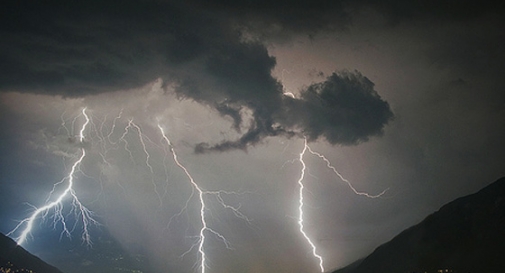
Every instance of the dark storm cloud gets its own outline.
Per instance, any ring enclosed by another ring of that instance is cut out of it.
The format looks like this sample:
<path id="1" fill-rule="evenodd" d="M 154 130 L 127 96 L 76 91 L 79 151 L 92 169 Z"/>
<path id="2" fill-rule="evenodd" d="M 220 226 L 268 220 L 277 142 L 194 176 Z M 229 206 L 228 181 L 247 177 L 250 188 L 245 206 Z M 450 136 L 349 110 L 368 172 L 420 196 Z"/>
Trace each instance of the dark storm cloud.
<path id="1" fill-rule="evenodd" d="M 217 104 L 215 107 L 218 112 L 223 116 L 228 116 L 232 118 L 233 120 L 233 126 L 236 131 L 240 131 L 240 126 L 242 123 L 242 116 L 238 107 L 230 106 L 224 103 L 220 103 L 222 104 Z"/>
<path id="2" fill-rule="evenodd" d="M 270 101 L 260 105 L 270 105 L 270 109 L 265 107 L 254 109 L 254 124 L 241 138 L 235 141 L 226 141 L 214 146 L 202 143 L 197 146 L 196 151 L 201 153 L 208 151 L 225 151 L 231 149 L 246 149 L 248 145 L 257 143 L 267 136 L 283 135 L 289 137 L 296 135 L 304 136 L 310 141 L 314 141 L 320 138 L 326 139 L 329 143 L 351 145 L 360 143 L 368 140 L 370 136 L 380 135 L 384 127 L 393 117 L 389 104 L 383 100 L 374 89 L 374 84 L 358 72 L 343 71 L 339 73 L 333 73 L 324 82 L 312 84 L 302 91 L 300 99 L 284 95 L 274 104 Z"/>
<path id="3" fill-rule="evenodd" d="M 352 12 L 345 1 L 335 0 L 294 1 L 288 0 L 271 1 L 267 0 L 251 1 L 244 1 L 222 0 L 213 1 L 195 0 L 207 9 L 214 11 L 225 11 L 237 26 L 241 30 L 252 33 L 259 39 L 280 40 L 288 39 L 293 34 L 301 33 L 313 35 L 322 30 L 329 30 L 344 29 L 349 25 Z"/>
<path id="4" fill-rule="evenodd" d="M 323 82 L 313 84 L 301 92 L 301 99 L 294 99 L 290 97 L 285 98 L 285 112 L 280 122 L 288 126 L 301 128 L 302 133 L 310 140 L 315 140 L 320 137 L 324 137 L 330 144 L 356 144 L 368 140 L 369 136 L 380 135 L 384 126 L 394 117 L 387 102 L 383 101 L 374 88 L 374 84 L 358 72 L 349 72 L 345 71 L 340 73 L 334 73 Z"/>
<path id="5" fill-rule="evenodd" d="M 197 14 L 179 5 L 150 1 L 82 1 L 74 2 L 50 0 L 46 1 L 9 1 L 3 3 L 0 15 L 0 31 L 2 42 L 0 48 L 0 90 L 8 91 L 33 92 L 77 97 L 89 94 L 139 87 L 169 72 L 172 67 L 199 57 L 220 34 L 219 26 L 203 14 Z"/>
<path id="6" fill-rule="evenodd" d="M 225 84 L 224 76 L 236 76 L 232 71 L 224 71 L 219 66 L 225 64 L 227 58 L 237 58 L 236 54 L 253 53 L 245 61 L 255 61 L 256 75 L 268 78 L 273 58 L 265 58 L 263 45 L 250 46 L 248 39 L 275 38 L 287 37 L 296 33 L 314 34 L 322 30 L 344 28 L 351 23 L 353 15 L 363 7 L 371 7 L 397 21 L 415 18 L 448 18 L 465 19 L 503 10 L 504 4 L 495 5 L 490 1 L 366 1 L 288 1 L 231 1 L 227 0 L 209 1 L 138 1 L 134 0 L 116 1 L 77 1 L 45 0 L 39 1 L 19 0 L 4 0 L 0 12 L 0 34 L 2 38 L 0 45 L 0 91 L 32 92 L 76 96 L 139 87 L 160 77 L 169 80 L 185 81 L 180 72 L 181 65 L 193 62 L 205 62 L 208 70 L 194 72 L 214 72 L 213 68 L 229 75 L 215 75 Z M 260 84 L 273 80 L 264 78 Z"/>
<path id="7" fill-rule="evenodd" d="M 282 1 L 263 1 L 243 3 L 224 1 L 207 2 L 191 1 L 184 3 L 173 1 L 89 1 L 75 2 L 47 0 L 43 1 L 6 1 L 0 13 L 0 34 L 3 40 L 0 47 L 0 90 L 37 93 L 74 97 L 139 87 L 162 77 L 166 83 L 174 83 L 176 94 L 182 99 L 190 99 L 215 108 L 221 115 L 231 117 L 236 131 L 246 130 L 239 139 L 214 145 L 203 143 L 196 147 L 197 152 L 243 149 L 258 143 L 268 136 L 305 134 L 311 141 L 323 137 L 333 144 L 356 144 L 382 132 L 382 128 L 392 116 L 389 106 L 378 96 L 369 80 L 357 73 L 344 73 L 331 75 L 326 82 L 310 86 L 298 100 L 283 96 L 283 86 L 272 75 L 276 62 L 260 39 L 255 39 L 249 31 L 262 26 L 280 26 L 287 34 L 299 32 L 312 33 L 320 29 L 331 29 L 339 22 L 344 26 L 348 20 L 347 13 L 339 1 L 316 1 L 305 4 Z M 251 111 L 251 118 L 244 130 L 243 111 Z"/>
<path id="8" fill-rule="evenodd" d="M 409 1 L 389 0 L 381 1 L 359 0 L 351 4 L 357 8 L 362 5 L 372 7 L 389 18 L 390 22 L 395 24 L 405 21 L 423 19 L 442 21 L 449 20 L 465 21 L 470 20 L 492 13 L 503 12 L 505 8 L 505 4 L 502 2 L 487 0 L 480 1 L 468 0 L 455 1 L 451 0 L 417 0 Z"/>
<path id="9" fill-rule="evenodd" d="M 223 0 L 206 1 L 202 0 L 193 0 L 200 5 L 211 11 L 226 14 L 239 29 L 253 34 L 256 38 L 277 41 L 289 40 L 290 36 L 302 33 L 311 36 L 323 31 L 348 30 L 352 25 L 356 16 L 363 10 L 372 9 L 384 16 L 392 25 L 419 20 L 425 20 L 438 22 L 455 20 L 460 21 L 466 21 L 492 14 L 499 14 L 505 10 L 505 3 L 489 0 L 478 1 L 468 0 L 457 1 L 449 0 L 415 0 L 411 1 L 391 0 L 380 1 L 370 0 L 324 0 L 302 1 L 280 0 L 276 1 L 266 0 L 249 1 Z"/>

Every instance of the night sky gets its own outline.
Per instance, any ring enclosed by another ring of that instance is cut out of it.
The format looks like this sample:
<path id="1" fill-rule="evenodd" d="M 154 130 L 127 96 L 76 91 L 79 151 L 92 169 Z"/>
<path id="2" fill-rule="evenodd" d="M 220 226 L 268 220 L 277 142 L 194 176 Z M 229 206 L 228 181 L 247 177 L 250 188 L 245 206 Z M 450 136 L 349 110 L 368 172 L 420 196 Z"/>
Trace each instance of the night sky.
<path id="1" fill-rule="evenodd" d="M 0 4 L 0 226 L 0 232 L 7 234 L 22 220 L 62 192 L 73 164 L 87 151 L 74 176 L 74 191 L 80 202 L 93 212 L 98 224 L 89 227 L 95 247 L 82 244 L 83 221 L 74 215 L 69 195 L 61 203 L 71 238 L 62 233 L 63 224 L 49 211 L 45 220 L 39 218 L 23 247 L 67 272 L 111 272 L 98 257 L 117 257 L 119 252 L 138 258 L 146 272 L 201 272 L 196 241 L 201 227 L 199 198 L 182 168 L 175 163 L 171 148 L 202 190 L 222 193 L 205 195 L 207 225 L 227 239 L 225 243 L 209 229 L 205 234 L 206 272 L 320 272 L 318 264 L 298 227 L 298 197 L 302 163 L 298 160 L 306 139 L 312 151 L 321 153 L 357 191 L 376 195 L 387 190 L 379 199 L 356 194 L 321 158 L 308 152 L 305 156 L 304 226 L 324 260 L 325 271 L 340 268 L 370 253 L 373 249 L 453 199 L 474 192 L 505 175 L 505 31 L 505 5 L 486 1 L 300 1 L 183 1 L 49 1 L 7 0 Z M 85 122 L 83 108 L 90 119 L 81 142 L 79 134 Z M 162 128 L 172 145 L 168 146 L 158 126 Z M 16 239 L 20 230 L 8 235 Z"/>

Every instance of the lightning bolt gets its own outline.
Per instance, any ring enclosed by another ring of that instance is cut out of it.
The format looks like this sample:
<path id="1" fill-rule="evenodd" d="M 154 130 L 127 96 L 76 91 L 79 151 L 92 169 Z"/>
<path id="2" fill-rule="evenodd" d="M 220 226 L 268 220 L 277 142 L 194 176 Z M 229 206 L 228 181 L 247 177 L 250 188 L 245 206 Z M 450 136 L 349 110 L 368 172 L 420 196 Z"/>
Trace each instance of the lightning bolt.
<path id="1" fill-rule="evenodd" d="M 34 223 L 40 216 L 44 219 L 48 214 L 51 209 L 54 209 L 54 226 L 59 222 L 63 227 L 62 235 L 65 234 L 70 238 L 70 231 L 67 227 L 66 221 L 63 215 L 63 202 L 66 197 L 70 196 L 72 199 L 72 207 L 71 211 L 82 221 L 83 229 L 81 238 L 89 247 L 92 244 L 89 233 L 89 224 L 99 224 L 93 217 L 93 213 L 84 206 L 79 200 L 74 189 L 73 189 L 75 174 L 78 171 L 81 164 L 86 155 L 86 150 L 82 147 L 81 147 L 79 156 L 72 166 L 68 176 L 59 182 L 55 184 L 55 186 L 67 180 L 68 182 L 64 191 L 52 202 L 46 202 L 46 205 L 35 209 L 31 216 L 21 221 L 12 231 L 7 234 L 9 236 L 24 226 L 24 228 L 19 237 L 16 238 L 17 244 L 21 245 L 25 242 L 32 231 Z M 84 133 L 90 120 L 86 112 L 86 107 L 82 111 L 82 115 L 85 119 L 85 122 L 82 126 L 79 132 L 79 140 L 82 145 L 85 139 Z M 50 194 L 52 195 L 54 191 L 54 187 Z"/>
<path id="2" fill-rule="evenodd" d="M 202 189 L 196 182 L 186 167 L 180 162 L 172 144 L 168 137 L 166 135 L 162 127 L 158 124 L 160 130 L 163 138 L 167 144 L 175 162 L 178 167 L 183 170 L 189 181 L 192 186 L 192 192 L 186 203 L 186 206 L 176 216 L 180 215 L 187 207 L 189 201 L 197 190 L 200 207 L 200 217 L 201 227 L 197 242 L 187 251 L 180 256 L 183 256 L 190 252 L 193 248 L 197 246 L 200 257 L 200 272 L 205 273 L 207 265 L 207 256 L 205 250 L 206 233 L 214 234 L 217 237 L 225 244 L 226 248 L 231 249 L 230 245 L 226 238 L 218 232 L 208 226 L 206 215 L 206 204 L 204 196 L 207 195 L 214 195 L 220 204 L 227 209 L 231 209 L 236 216 L 249 222 L 249 219 L 239 211 L 239 209 L 226 204 L 222 198 L 222 194 L 238 194 L 234 192 L 220 191 L 207 191 Z"/>
<path id="3" fill-rule="evenodd" d="M 302 164 L 301 172 L 300 176 L 297 182 L 299 187 L 299 194 L 298 198 L 299 202 L 298 209 L 298 220 L 299 230 L 302 235 L 310 246 L 313 255 L 318 262 L 321 273 L 325 271 L 323 257 L 319 254 L 315 245 L 310 238 L 306 232 L 304 226 L 304 192 L 305 186 L 303 182 L 305 177 L 306 165 L 304 159 L 304 157 L 307 151 L 312 154 L 320 158 L 325 162 L 327 167 L 333 171 L 341 180 L 345 182 L 352 191 L 357 195 L 364 196 L 370 198 L 376 198 L 380 197 L 386 193 L 388 189 L 387 189 L 376 195 L 371 195 L 365 192 L 361 192 L 357 190 L 352 185 L 349 180 L 345 179 L 330 162 L 325 156 L 319 153 L 312 150 L 308 144 L 306 138 L 304 138 L 304 146 L 302 150 L 299 155 L 298 160 Z"/>
<path id="4" fill-rule="evenodd" d="M 87 151 L 84 147 L 85 142 L 93 140 L 93 135 L 98 140 L 93 147 L 97 147 L 100 156 L 104 164 L 111 166 L 107 159 L 107 153 L 112 149 L 116 149 L 121 145 L 135 165 L 133 143 L 129 142 L 127 136 L 132 133 L 136 136 L 144 157 L 144 163 L 151 175 L 151 179 L 161 207 L 162 198 L 158 192 L 155 178 L 154 157 L 150 156 L 148 144 L 165 151 L 165 157 L 172 157 L 175 163 L 185 174 L 191 186 L 191 193 L 181 211 L 169 220 L 180 215 L 187 210 L 189 204 L 197 195 L 199 202 L 199 216 L 201 227 L 196 240 L 191 246 L 181 257 L 196 249 L 200 257 L 199 262 L 200 273 L 205 273 L 208 261 L 205 245 L 209 235 L 215 236 L 222 241 L 227 249 L 232 249 L 230 244 L 224 236 L 209 225 L 210 210 L 208 202 L 217 202 L 226 210 L 230 210 L 235 216 L 249 222 L 251 221 L 240 211 L 240 206 L 236 207 L 225 203 L 225 195 L 232 195 L 243 194 L 238 192 L 219 190 L 205 190 L 196 182 L 190 172 L 179 160 L 178 155 L 171 142 L 160 125 L 157 126 L 161 132 L 162 138 L 161 146 L 153 142 L 131 118 L 126 120 L 125 125 L 116 142 L 111 139 L 120 123 L 123 111 L 111 120 L 110 130 L 106 130 L 107 117 L 104 117 L 97 125 L 87 113 L 87 108 L 83 108 L 79 116 L 72 118 L 71 123 L 73 129 L 81 117 L 85 120 L 79 129 L 76 138 L 80 145 L 79 154 L 75 155 L 76 161 L 72 164 L 68 175 L 54 185 L 43 207 L 34 208 L 34 212 L 27 218 L 21 221 L 8 235 L 20 233 L 16 240 L 19 245 L 24 244 L 32 232 L 36 221 L 40 219 L 45 219 L 52 211 L 53 225 L 61 224 L 63 228 L 62 234 L 70 237 L 76 225 L 68 226 L 64 214 L 64 203 L 70 198 L 70 212 L 74 214 L 83 227 L 82 234 L 82 239 L 88 246 L 92 244 L 88 226 L 99 223 L 93 218 L 93 213 L 80 202 L 74 189 L 76 175 L 87 155 Z M 62 114 L 61 121 L 62 126 L 69 135 L 71 130 L 65 126 L 66 122 Z M 164 160 L 163 165 L 165 169 L 166 183 L 168 180 L 167 168 Z M 64 188 L 62 192 L 58 193 L 58 188 Z M 91 133 L 84 134 L 91 129 Z"/>
<path id="5" fill-rule="evenodd" d="M 317 250 L 315 245 L 307 234 L 304 229 L 304 209 L 303 211 L 304 205 L 304 186 L 303 182 L 305 175 L 306 165 L 303 159 L 304 155 L 308 148 L 307 141 L 305 137 L 304 143 L 304 147 L 302 151 L 299 155 L 299 161 L 302 165 L 301 173 L 300 177 L 297 182 L 299 186 L 299 203 L 298 210 L 299 214 L 298 223 L 300 232 L 306 240 L 311 247 L 313 256 L 319 261 L 319 265 L 321 272 L 324 272 L 323 260 L 322 256 L 317 253 Z"/>
<path id="6" fill-rule="evenodd" d="M 325 161 L 328 168 L 332 170 L 342 181 L 346 183 L 351 190 L 357 195 L 364 196 L 370 198 L 378 198 L 384 195 L 389 189 L 390 188 L 388 188 L 384 190 L 380 193 L 376 195 L 372 195 L 368 193 L 359 191 L 352 185 L 350 181 L 345 178 L 337 171 L 335 167 L 331 165 L 330 161 L 323 155 L 319 153 L 312 150 L 307 144 L 305 138 L 305 148 L 303 149 L 307 149 L 311 154 L 315 155 Z"/>
<path id="7" fill-rule="evenodd" d="M 139 139 L 144 153 L 146 156 L 145 165 L 149 168 L 151 175 L 151 182 L 158 199 L 159 203 L 159 207 L 162 207 L 162 199 L 160 194 L 158 191 L 157 186 L 154 180 L 154 170 L 151 164 L 150 163 L 150 155 L 145 144 L 144 139 L 145 138 L 150 142 L 152 143 L 152 141 L 144 135 L 141 129 L 138 125 L 133 122 L 133 119 L 130 119 L 128 125 L 125 129 L 125 133 L 123 134 L 122 139 L 126 143 L 125 148 L 126 148 L 128 143 L 124 139 L 124 137 L 128 131 L 128 128 L 133 127 L 137 130 Z M 130 154 L 130 156 L 133 162 L 133 157 L 131 151 L 127 149 L 127 150 Z"/>
<path id="8" fill-rule="evenodd" d="M 199 198 L 200 206 L 200 219 L 202 226 L 200 230 L 199 235 L 198 251 L 200 254 L 201 260 L 200 267 L 202 273 L 205 273 L 206 263 L 206 254 L 204 250 L 205 239 L 206 239 L 205 235 L 205 231 L 209 229 L 206 221 L 205 212 L 205 207 L 204 192 L 194 180 L 190 173 L 184 165 L 179 162 L 177 155 L 170 141 L 166 135 L 162 127 L 159 124 L 158 127 L 161 132 L 164 140 L 166 141 L 175 162 L 179 168 L 181 168 L 188 178 L 193 188 L 197 190 Z M 190 199 L 194 192 L 193 191 L 190 197 Z"/>
<path id="9" fill-rule="evenodd" d="M 127 140 L 130 133 L 136 134 L 143 153 L 144 163 L 151 175 L 151 180 L 161 208 L 163 197 L 159 194 L 155 180 L 156 156 L 151 157 L 149 153 L 153 145 L 166 153 L 162 163 L 165 169 L 166 183 L 168 179 L 168 171 L 164 160 L 171 157 L 179 169 L 183 171 L 187 178 L 191 187 L 191 193 L 186 202 L 184 207 L 168 221 L 168 227 L 172 218 L 179 216 L 188 209 L 188 205 L 198 197 L 198 205 L 199 219 L 201 227 L 194 242 L 187 251 L 182 253 L 181 258 L 192 251 L 197 250 L 199 258 L 195 265 L 203 273 L 208 269 L 208 251 L 206 251 L 206 243 L 209 236 L 219 238 L 227 249 L 232 249 L 230 244 L 224 236 L 208 224 L 213 216 L 209 207 L 215 202 L 219 203 L 225 210 L 229 210 L 237 217 L 250 224 L 250 220 L 240 211 L 240 206 L 236 207 L 229 205 L 225 202 L 227 195 L 236 195 L 241 193 L 219 190 L 207 190 L 201 187 L 194 179 L 187 167 L 180 162 L 176 150 L 160 124 L 157 125 L 162 137 L 156 145 L 131 118 L 122 123 L 123 110 L 111 121 L 110 130 L 104 133 L 107 119 L 105 117 L 97 127 L 87 112 L 87 108 L 83 108 L 80 114 L 72 120 L 72 129 L 81 117 L 85 121 L 78 131 L 79 151 L 75 156 L 75 161 L 71 166 L 69 173 L 60 181 L 54 184 L 45 205 L 39 208 L 34 207 L 34 211 L 31 216 L 21 221 L 8 235 L 20 232 L 16 240 L 19 245 L 24 244 L 32 232 L 36 221 L 40 219 L 45 219 L 52 211 L 53 227 L 61 223 L 63 229 L 61 234 L 70 237 L 75 225 L 69 228 L 63 212 L 66 200 L 70 199 L 70 209 L 65 209 L 75 215 L 76 222 L 82 222 L 82 240 L 90 247 L 92 243 L 89 232 L 89 226 L 99 224 L 93 217 L 93 213 L 80 202 L 74 189 L 76 176 L 87 154 L 84 144 L 96 137 L 99 141 L 102 152 L 98 153 L 105 164 L 110 165 L 106 160 L 109 144 L 114 149 L 123 145 L 133 164 L 135 151 Z M 294 161 L 299 161 L 301 165 L 300 175 L 297 181 L 298 189 L 298 223 L 299 231 L 310 247 L 312 254 L 317 261 L 321 272 L 324 272 L 324 261 L 316 246 L 305 229 L 304 209 L 305 205 L 304 195 L 306 191 L 304 181 L 307 170 L 307 166 L 304 160 L 306 155 L 313 155 L 324 161 L 327 167 L 357 195 L 375 199 L 386 193 L 387 189 L 376 195 L 371 195 L 357 190 L 350 181 L 344 178 L 324 155 L 311 149 L 306 138 L 304 138 L 304 145 L 302 150 Z M 116 130 L 120 123 L 125 125 L 122 134 Z M 65 120 L 62 115 L 62 127 L 70 134 L 69 128 L 65 127 Z M 111 137 L 122 135 L 116 141 L 112 141 Z M 63 191 L 57 194 L 57 188 L 61 188 L 65 184 Z M 286 97 L 294 94 L 286 93 Z"/>

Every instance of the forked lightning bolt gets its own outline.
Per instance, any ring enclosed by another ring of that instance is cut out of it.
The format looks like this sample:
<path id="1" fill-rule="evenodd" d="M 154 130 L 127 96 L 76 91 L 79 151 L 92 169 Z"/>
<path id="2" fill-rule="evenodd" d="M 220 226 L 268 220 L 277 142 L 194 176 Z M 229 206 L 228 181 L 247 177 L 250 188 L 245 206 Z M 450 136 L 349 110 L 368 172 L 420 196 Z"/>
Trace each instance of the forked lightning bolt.
<path id="1" fill-rule="evenodd" d="M 188 170 L 178 159 L 177 153 L 176 153 L 172 144 L 166 135 L 162 127 L 158 125 L 163 138 L 166 142 L 177 166 L 184 172 L 192 186 L 192 193 L 186 202 L 186 206 L 193 195 L 195 189 L 198 193 L 200 208 L 200 214 L 201 228 L 199 233 L 198 240 L 195 245 L 182 255 L 183 256 L 190 251 L 193 247 L 198 246 L 198 251 L 200 255 L 200 272 L 205 273 L 207 267 L 206 262 L 207 256 L 204 248 L 205 246 L 206 232 L 210 232 L 222 240 L 226 247 L 230 249 L 230 246 L 225 237 L 213 229 L 209 227 L 206 218 L 206 205 L 204 195 L 214 195 L 222 206 L 227 209 L 231 209 L 236 216 L 249 222 L 249 219 L 236 208 L 226 204 L 222 198 L 221 194 L 239 194 L 234 192 L 220 191 L 208 191 L 204 190 L 197 184 Z M 187 208 L 185 206 L 181 212 Z"/>
<path id="2" fill-rule="evenodd" d="M 129 153 L 130 157 L 130 158 L 134 163 L 133 155 L 131 151 L 128 147 L 128 143 L 125 138 L 126 134 L 129 132 L 129 128 L 134 127 L 137 131 L 139 140 L 143 151 L 146 156 L 145 165 L 149 168 L 151 175 L 151 182 L 158 199 L 160 208 L 162 205 L 162 200 L 161 196 L 158 191 L 157 186 L 154 180 L 154 170 L 151 164 L 150 163 L 150 157 L 151 157 L 147 149 L 147 147 L 144 141 L 144 137 L 145 138 L 151 142 L 149 138 L 143 134 L 141 129 L 138 125 L 133 122 L 133 119 L 130 119 L 128 125 L 125 127 L 123 135 L 121 136 L 120 140 L 125 142 L 125 150 Z"/>
<path id="3" fill-rule="evenodd" d="M 83 226 L 82 239 L 86 244 L 91 245 L 91 241 L 88 228 L 90 224 L 98 224 L 96 220 L 92 217 L 93 213 L 84 206 L 79 200 L 73 188 L 75 175 L 79 168 L 79 167 L 86 155 L 86 150 L 82 146 L 80 150 L 81 153 L 77 160 L 73 164 L 67 177 L 66 177 L 55 185 L 62 183 L 67 179 L 67 185 L 64 191 L 58 195 L 56 199 L 39 208 L 36 209 L 30 217 L 23 220 L 10 232 L 6 235 L 10 235 L 25 226 L 19 237 L 15 238 L 19 246 L 26 241 L 28 236 L 31 232 L 35 221 L 40 217 L 45 218 L 51 209 L 54 209 L 54 225 L 59 222 L 62 224 L 63 228 L 62 234 L 70 235 L 70 231 L 67 227 L 66 220 L 63 214 L 63 205 L 64 199 L 70 195 L 72 199 L 72 210 L 77 217 L 81 218 L 82 224 Z M 84 134 L 87 125 L 89 124 L 90 120 L 86 112 L 86 108 L 83 108 L 82 113 L 85 119 L 85 122 L 82 126 L 79 132 L 79 140 L 82 145 L 85 139 Z"/>
<path id="4" fill-rule="evenodd" d="M 107 119 L 103 119 L 98 127 L 93 122 L 84 107 L 80 115 L 72 119 L 72 127 L 77 123 L 80 117 L 84 118 L 83 124 L 79 129 L 77 138 L 80 146 L 76 161 L 72 165 L 68 175 L 54 185 L 44 206 L 35 209 L 31 216 L 21 221 L 8 235 L 13 235 L 19 231 L 22 233 L 15 239 L 19 245 L 26 242 L 27 238 L 33 230 L 35 222 L 39 219 L 47 217 L 52 211 L 53 225 L 62 224 L 62 233 L 70 237 L 74 228 L 68 228 L 64 213 L 64 205 L 67 198 L 71 198 L 71 207 L 69 211 L 74 213 L 77 218 L 83 225 L 82 238 L 86 244 L 91 245 L 91 239 L 89 233 L 89 224 L 99 224 L 93 217 L 92 212 L 85 207 L 79 200 L 74 189 L 76 174 L 80 171 L 80 167 L 86 156 L 85 141 L 85 133 L 91 125 L 91 132 L 95 132 L 95 137 L 99 140 L 98 144 L 102 151 L 98 152 L 106 166 L 112 166 L 107 160 L 107 151 L 116 150 L 121 142 L 131 161 L 135 164 L 134 153 L 127 139 L 129 133 L 136 131 L 140 147 L 145 157 L 145 164 L 151 175 L 151 180 L 161 208 L 162 198 L 157 190 L 155 170 L 152 164 L 152 158 L 148 151 L 148 144 L 161 148 L 142 132 L 141 127 L 135 123 L 131 118 L 127 120 L 123 132 L 116 141 L 111 140 L 122 116 L 122 111 L 112 121 L 110 131 L 104 133 L 104 127 Z M 192 191 L 183 209 L 171 218 L 177 217 L 187 210 L 189 202 L 197 194 L 199 202 L 199 213 L 201 225 L 197 241 L 182 256 L 197 248 L 198 249 L 201 273 L 205 273 L 207 266 L 207 254 L 205 250 L 206 236 L 211 234 L 217 237 L 225 244 L 226 248 L 231 249 L 230 245 L 224 236 L 209 226 L 206 212 L 208 208 L 206 202 L 210 202 L 207 197 L 211 196 L 224 208 L 230 211 L 236 216 L 250 223 L 248 218 L 240 212 L 239 208 L 226 204 L 224 200 L 224 195 L 234 195 L 242 193 L 220 190 L 210 191 L 202 189 L 195 181 L 187 168 L 180 162 L 172 144 L 160 125 L 159 126 L 164 144 L 165 155 L 171 154 L 176 165 L 184 172 L 190 183 Z M 65 121 L 62 115 L 62 126 L 69 135 L 71 131 L 65 126 Z M 56 194 L 58 188 L 65 184 L 63 192 Z M 167 169 L 164 165 L 166 178 L 168 182 Z"/>
<path id="5" fill-rule="evenodd" d="M 193 187 L 193 188 L 197 190 L 199 196 L 200 206 L 200 218 L 202 226 L 199 235 L 199 239 L 198 250 L 200 254 L 201 258 L 201 262 L 200 266 L 201 268 L 201 272 L 204 273 L 206 266 L 206 255 L 204 250 L 205 236 L 205 232 L 208 228 L 205 216 L 205 202 L 203 197 L 204 193 L 195 181 L 185 166 L 180 163 L 172 145 L 170 141 L 166 135 L 162 127 L 158 125 L 164 139 L 166 141 L 174 160 L 178 167 L 182 169 L 188 178 Z"/>
<path id="6" fill-rule="evenodd" d="M 115 141 L 111 140 L 118 122 L 120 122 L 122 111 L 114 118 L 109 132 L 104 135 L 103 130 L 106 121 L 104 118 L 98 130 L 84 108 L 79 116 L 73 119 L 72 124 L 76 123 L 80 117 L 84 117 L 84 123 L 80 128 L 78 138 L 80 146 L 79 154 L 75 156 L 76 160 L 72 165 L 67 176 L 54 185 L 49 197 L 44 206 L 35 209 L 31 216 L 23 220 L 8 234 L 9 236 L 22 230 L 16 240 L 19 245 L 24 244 L 32 231 L 36 220 L 45 219 L 52 211 L 53 225 L 62 224 L 62 235 L 71 236 L 72 228 L 68 228 L 63 211 L 66 199 L 71 198 L 69 212 L 73 212 L 77 220 L 82 223 L 82 241 L 91 246 L 91 241 L 89 233 L 89 225 L 98 223 L 93 217 L 93 213 L 80 202 L 74 189 L 76 175 L 80 170 L 81 165 L 86 156 L 85 141 L 85 133 L 89 124 L 92 128 L 91 132 L 96 132 L 96 136 L 100 141 L 103 150 L 100 154 L 104 163 L 109 164 L 106 159 L 108 145 L 112 145 L 112 149 L 116 149 L 119 144 L 124 142 L 124 149 L 134 164 L 134 150 L 130 150 L 130 145 L 127 141 L 127 136 L 132 130 L 136 130 L 145 159 L 145 165 L 149 170 L 153 186 L 158 198 L 160 207 L 162 206 L 162 196 L 158 193 L 155 181 L 155 164 L 155 157 L 151 157 L 148 150 L 150 144 L 162 148 L 141 132 L 141 127 L 134 123 L 133 119 L 129 119 L 121 136 Z M 208 268 L 207 264 L 208 256 L 205 249 L 207 236 L 212 235 L 218 237 L 230 250 L 230 245 L 224 236 L 209 226 L 208 218 L 213 214 L 207 215 L 208 209 L 209 196 L 213 197 L 221 205 L 227 210 L 231 210 L 235 216 L 241 218 L 249 223 L 249 219 L 239 211 L 240 206 L 236 207 L 226 204 L 223 197 L 227 195 L 240 193 L 219 190 L 213 191 L 206 190 L 196 183 L 188 169 L 180 162 L 174 147 L 161 126 L 157 124 L 161 133 L 165 158 L 172 157 L 176 165 L 184 172 L 191 186 L 191 193 L 187 200 L 185 205 L 178 214 L 174 215 L 169 221 L 187 211 L 189 202 L 197 195 L 199 202 L 199 216 L 201 227 L 198 234 L 198 238 L 190 248 L 182 256 L 196 249 L 200 257 L 199 262 L 200 273 L 205 273 Z M 304 180 L 307 169 L 304 159 L 307 152 L 318 157 L 326 162 L 326 166 L 330 169 L 358 195 L 370 198 L 376 198 L 382 196 L 386 190 L 377 195 L 372 195 L 356 190 L 347 179 L 342 176 L 324 155 L 314 151 L 309 146 L 305 137 L 303 148 L 299 155 L 298 160 L 301 165 L 301 173 L 297 182 L 299 187 L 298 206 L 298 229 L 310 246 L 312 254 L 318 262 L 320 270 L 324 273 L 324 262 L 315 245 L 305 230 L 304 221 L 304 195 L 305 189 Z M 65 188 L 61 193 L 56 194 L 56 189 L 66 183 Z M 64 126 L 65 122 L 62 117 L 62 125 L 69 133 L 70 131 Z M 165 166 L 165 176 L 168 172 Z M 88 137 L 93 134 L 87 133 Z"/>
<path id="7" fill-rule="evenodd" d="M 313 256 L 318 260 L 320 270 L 324 273 L 324 262 L 322 256 L 318 254 L 317 249 L 315 245 L 307 234 L 304 229 L 304 185 L 303 181 L 305 177 L 306 165 L 304 160 L 304 156 L 307 150 L 312 154 L 317 156 L 325 161 L 328 168 L 332 170 L 338 177 L 348 185 L 355 194 L 368 197 L 369 198 L 377 198 L 383 195 L 387 190 L 387 189 L 376 195 L 371 195 L 367 193 L 357 191 L 348 180 L 343 177 L 331 164 L 329 160 L 323 155 L 314 151 L 308 146 L 307 140 L 308 139 L 304 138 L 304 146 L 301 152 L 300 152 L 298 160 L 302 165 L 300 178 L 298 179 L 299 193 L 299 202 L 298 211 L 299 215 L 298 222 L 300 232 L 306 240 L 310 246 L 312 251 Z"/>

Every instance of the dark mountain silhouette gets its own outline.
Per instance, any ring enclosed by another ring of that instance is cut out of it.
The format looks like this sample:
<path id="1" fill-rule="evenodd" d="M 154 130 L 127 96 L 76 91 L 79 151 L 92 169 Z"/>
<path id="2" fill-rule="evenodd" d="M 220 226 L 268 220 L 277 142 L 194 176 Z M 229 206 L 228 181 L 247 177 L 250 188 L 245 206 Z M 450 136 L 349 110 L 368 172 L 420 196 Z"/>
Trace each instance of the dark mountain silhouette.
<path id="1" fill-rule="evenodd" d="M 505 272 L 505 177 L 495 182 L 476 193 L 455 200 L 445 205 L 438 211 L 430 215 L 420 223 L 402 232 L 390 241 L 378 247 L 375 251 L 365 258 L 333 273 L 368 273 L 451 272 L 464 273 Z"/>
<path id="2" fill-rule="evenodd" d="M 17 243 L 8 237 L 0 233 L 0 272 L 21 272 L 44 273 L 62 273 L 61 271 L 54 267 L 46 263 L 37 257 L 31 254 L 20 246 L 17 245 Z"/>

